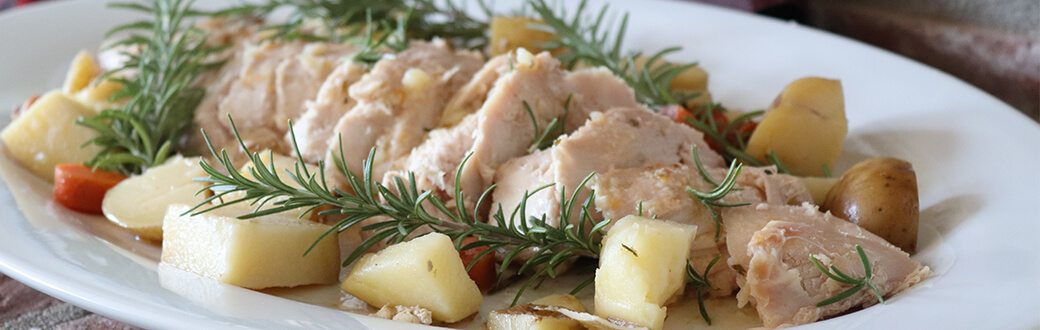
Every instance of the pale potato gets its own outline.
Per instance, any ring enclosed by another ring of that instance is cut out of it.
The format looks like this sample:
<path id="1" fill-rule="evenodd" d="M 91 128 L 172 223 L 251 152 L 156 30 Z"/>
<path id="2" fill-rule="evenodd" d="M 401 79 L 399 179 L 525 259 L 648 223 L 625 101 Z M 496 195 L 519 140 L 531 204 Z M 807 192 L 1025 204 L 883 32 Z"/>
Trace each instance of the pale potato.
<path id="1" fill-rule="evenodd" d="M 526 304 L 520 304 L 511 308 L 493 311 L 489 313 L 487 327 L 492 330 L 557 329 L 585 329 L 579 321 L 555 311 L 538 308 L 544 306 L 551 306 L 583 313 L 587 310 L 575 296 L 568 294 L 553 294 L 536 300 Z"/>
<path id="2" fill-rule="evenodd" d="M 812 198 L 815 205 L 823 205 L 828 193 L 834 185 L 838 182 L 838 178 L 812 177 L 799 177 L 800 181 L 806 186 Z"/>
<path id="3" fill-rule="evenodd" d="M 487 327 L 490 330 L 580 330 L 586 329 L 580 322 L 557 311 L 542 309 L 546 305 L 528 304 L 520 304 L 506 309 L 490 311 L 488 316 Z"/>
<path id="4" fill-rule="evenodd" d="M 697 109 L 702 106 L 713 102 L 711 93 L 705 90 L 702 91 L 696 91 L 700 94 L 696 97 L 687 101 L 686 105 L 686 109 Z M 736 113 L 736 111 L 726 111 L 725 113 L 727 117 L 730 117 L 730 113 Z M 733 118 L 729 118 L 731 121 Z M 737 116 L 732 116 L 735 118 Z"/>
<path id="5" fill-rule="evenodd" d="M 822 210 L 829 211 L 838 217 L 848 220 L 881 237 L 896 246 L 909 253 L 915 253 L 918 235 L 919 205 L 916 175 L 912 165 L 905 161 L 893 158 L 873 158 L 860 162 L 848 170 L 827 194 Z"/>
<path id="6" fill-rule="evenodd" d="M 293 180 L 286 170 L 296 173 L 296 165 L 297 158 L 282 155 L 274 153 L 270 150 L 263 150 L 258 153 L 262 158 L 263 165 L 268 168 L 272 165 L 272 161 L 277 170 L 276 173 L 280 180 L 290 186 L 296 188 L 302 187 Z M 308 207 L 301 207 L 282 212 L 281 214 L 308 220 L 317 220 L 317 212 L 307 212 Z M 256 179 L 252 173 L 253 169 L 256 165 L 248 162 L 239 169 L 239 173 L 248 178 L 252 179 Z M 245 192 L 232 192 L 221 197 L 222 200 L 230 202 L 241 198 L 245 196 Z M 269 209 L 275 207 L 274 202 L 285 200 L 285 196 L 270 200 L 262 209 Z M 305 164 L 310 173 L 319 173 L 316 165 Z M 223 202 L 219 199 L 212 202 L 216 203 Z"/>
<path id="7" fill-rule="evenodd" d="M 319 242 L 305 255 L 306 251 L 331 227 L 325 225 L 276 214 L 245 220 L 236 217 L 251 212 L 251 208 L 225 207 L 198 215 L 183 214 L 192 207 L 184 204 L 169 205 L 163 224 L 162 262 L 181 269 L 237 286 L 252 289 L 335 283 L 338 279 L 340 267 L 339 249 L 336 235 L 329 235 Z"/>
<path id="8" fill-rule="evenodd" d="M 667 314 L 665 305 L 682 294 L 686 284 L 686 267 L 689 248 L 698 227 L 678 223 L 627 215 L 612 226 L 604 239 L 595 280 L 595 314 L 605 318 L 617 318 L 654 329 L 660 329 Z"/>
<path id="9" fill-rule="evenodd" d="M 580 312 L 585 312 L 586 310 L 580 301 L 574 295 L 568 294 L 554 294 L 552 295 L 546 296 L 533 301 L 529 304 L 561 307 Z"/>
<path id="10" fill-rule="evenodd" d="M 745 151 L 751 156 L 765 162 L 770 151 L 775 152 L 781 161 L 795 176 L 823 176 L 823 165 L 833 168 L 835 161 L 841 152 L 844 139 L 847 133 L 847 120 L 845 115 L 843 93 L 840 81 L 811 77 L 797 80 L 786 87 L 774 102 L 750 137 Z"/>
<path id="11" fill-rule="evenodd" d="M 89 85 L 101 72 L 101 70 L 94 58 L 85 50 L 79 52 L 73 60 L 67 73 L 62 90 L 66 93 L 71 95 L 81 90 Z"/>
<path id="12" fill-rule="evenodd" d="M 196 205 L 210 195 L 206 192 L 199 193 L 208 185 L 202 182 L 195 182 L 194 178 L 207 176 L 199 165 L 200 157 L 187 158 L 176 156 L 165 163 L 148 169 L 141 174 L 124 180 L 112 188 L 106 193 L 102 203 L 102 213 L 111 221 L 145 239 L 157 241 L 162 240 L 162 226 L 168 205 L 181 204 Z"/>
<path id="13" fill-rule="evenodd" d="M 495 56 L 508 53 L 520 48 L 524 48 L 536 54 L 543 51 L 542 45 L 547 42 L 551 41 L 555 38 L 554 34 L 538 30 L 530 29 L 528 25 L 542 23 L 542 21 L 536 19 L 524 17 L 494 16 L 490 23 L 490 49 L 492 56 Z"/>
<path id="14" fill-rule="evenodd" d="M 98 81 L 92 83 L 75 94 L 76 99 L 98 112 L 106 109 L 121 108 L 122 104 L 110 100 L 110 97 L 123 88 L 122 84 L 114 81 L 105 79 L 106 80 Z"/>
<path id="15" fill-rule="evenodd" d="M 483 298 L 475 282 L 468 276 L 459 254 L 450 238 L 440 233 L 431 233 L 403 243 L 392 245 L 375 254 L 368 254 L 359 259 L 342 284 L 342 290 L 374 306 L 394 305 L 417 306 L 431 310 L 435 320 L 449 323 L 461 320 L 475 313 L 479 310 Z"/>
<path id="16" fill-rule="evenodd" d="M 11 122 L 0 134 L 11 156 L 35 174 L 53 183 L 55 165 L 66 163 L 82 163 L 88 161 L 100 152 L 101 148 L 93 144 L 83 146 L 84 143 L 98 135 L 95 130 L 76 124 L 77 119 L 94 116 L 95 112 L 60 91 L 52 91 L 42 96 L 23 113 Z"/>

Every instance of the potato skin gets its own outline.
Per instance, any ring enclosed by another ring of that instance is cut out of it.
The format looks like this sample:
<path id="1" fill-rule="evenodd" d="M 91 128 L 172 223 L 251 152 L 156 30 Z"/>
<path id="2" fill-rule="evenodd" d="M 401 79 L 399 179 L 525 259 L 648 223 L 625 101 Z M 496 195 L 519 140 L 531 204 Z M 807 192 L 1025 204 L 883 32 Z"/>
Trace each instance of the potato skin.
<path id="1" fill-rule="evenodd" d="M 822 208 L 838 217 L 848 220 L 879 236 L 908 253 L 914 253 L 916 249 L 919 215 L 919 205 L 916 175 L 911 164 L 905 161 L 893 158 L 872 158 L 857 164 L 844 174 L 839 181 L 828 193 Z"/>

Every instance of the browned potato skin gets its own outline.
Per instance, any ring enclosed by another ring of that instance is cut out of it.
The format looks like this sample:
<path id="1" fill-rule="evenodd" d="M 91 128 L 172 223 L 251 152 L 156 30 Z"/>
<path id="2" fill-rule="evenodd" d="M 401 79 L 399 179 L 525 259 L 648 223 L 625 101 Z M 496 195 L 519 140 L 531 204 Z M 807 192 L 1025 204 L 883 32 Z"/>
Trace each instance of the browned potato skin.
<path id="1" fill-rule="evenodd" d="M 914 253 L 916 249 L 919 217 L 919 205 L 916 175 L 910 163 L 894 158 L 873 158 L 858 163 L 845 173 L 828 193 L 822 209 L 858 225 L 909 253 Z"/>

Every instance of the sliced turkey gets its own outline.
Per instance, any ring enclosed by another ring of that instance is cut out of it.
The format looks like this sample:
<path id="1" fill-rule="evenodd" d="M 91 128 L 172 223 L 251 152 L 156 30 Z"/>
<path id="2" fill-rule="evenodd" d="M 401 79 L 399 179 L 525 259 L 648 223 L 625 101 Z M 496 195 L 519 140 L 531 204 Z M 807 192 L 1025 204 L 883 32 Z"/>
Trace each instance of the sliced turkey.
<path id="1" fill-rule="evenodd" d="M 436 127 L 445 104 L 473 75 L 484 64 L 481 54 L 469 51 L 455 51 L 444 41 L 438 39 L 430 42 L 416 41 L 406 50 L 390 58 L 379 61 L 371 71 L 350 87 L 350 96 L 357 101 L 357 105 L 340 118 L 334 129 L 327 159 L 339 155 L 341 145 L 346 163 L 354 175 L 361 175 L 363 161 L 373 147 L 378 148 L 372 177 L 381 178 L 395 160 L 406 156 L 423 141 L 428 131 Z M 333 181 L 344 182 L 345 178 L 334 166 L 328 166 L 327 173 Z"/>
<path id="2" fill-rule="evenodd" d="M 323 160 L 329 148 L 329 143 L 333 137 L 335 124 L 348 111 L 354 107 L 358 102 L 348 94 L 348 88 L 358 81 L 368 71 L 365 67 L 356 63 L 349 61 L 341 64 L 330 73 L 322 85 L 315 99 L 304 103 L 305 110 L 298 120 L 294 123 L 293 128 L 300 154 L 307 163 L 314 163 Z"/>
<path id="3" fill-rule="evenodd" d="M 493 196 L 494 208 L 502 207 L 507 215 L 519 205 L 526 191 L 532 191 L 546 184 L 556 184 L 528 198 L 525 214 L 539 216 L 545 213 L 548 224 L 555 225 L 559 222 L 561 192 L 569 198 L 577 186 L 592 173 L 605 173 L 613 170 L 657 165 L 694 164 L 691 151 L 696 145 L 701 159 L 708 166 L 721 167 L 724 159 L 706 146 L 702 134 L 686 125 L 679 124 L 641 107 L 611 109 L 603 113 L 594 113 L 588 122 L 572 134 L 562 138 L 551 148 L 523 157 L 511 160 L 500 167 L 495 180 L 498 184 Z M 577 193 L 577 202 L 583 202 L 588 195 L 588 189 Z M 592 209 L 595 221 L 602 217 Z"/>
<path id="4" fill-rule="evenodd" d="M 746 278 L 739 295 L 750 297 L 766 327 L 783 327 L 805 324 L 844 312 L 855 307 L 868 307 L 879 302 L 872 290 L 865 288 L 846 298 L 829 305 L 817 307 L 817 303 L 840 293 L 851 287 L 825 276 L 811 261 L 809 256 L 814 255 L 825 268 L 833 265 L 853 278 L 864 278 L 865 270 L 854 246 L 860 245 L 870 261 L 873 283 L 884 297 L 893 295 L 923 280 L 930 272 L 929 268 L 911 260 L 908 254 L 877 236 L 856 225 L 817 210 L 812 205 L 794 206 L 763 205 L 747 211 L 743 220 L 767 221 L 764 227 L 753 234 L 746 248 L 748 260 Z"/>

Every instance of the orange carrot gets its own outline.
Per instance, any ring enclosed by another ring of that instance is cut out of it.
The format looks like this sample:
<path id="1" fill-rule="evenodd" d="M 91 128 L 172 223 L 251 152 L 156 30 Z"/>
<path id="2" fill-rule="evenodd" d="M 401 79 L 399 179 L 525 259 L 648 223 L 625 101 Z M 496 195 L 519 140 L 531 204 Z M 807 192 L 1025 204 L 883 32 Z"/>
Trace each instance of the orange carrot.
<path id="1" fill-rule="evenodd" d="M 662 107 L 658 110 L 660 114 L 664 115 L 669 118 L 676 122 L 680 123 L 687 124 L 686 118 L 693 118 L 692 114 L 683 107 L 679 105 L 668 105 Z"/>
<path id="2" fill-rule="evenodd" d="M 81 164 L 59 164 L 55 169 L 54 197 L 57 202 L 70 209 L 84 213 L 101 214 L 101 207 L 104 196 L 108 190 L 127 177 L 119 173 L 92 169 Z"/>
<path id="3" fill-rule="evenodd" d="M 758 124 L 752 121 L 747 121 L 742 124 L 734 131 L 730 131 L 728 135 L 726 136 L 727 140 L 730 144 L 736 145 L 739 138 L 746 143 L 746 142 L 750 135 L 756 129 Z"/>
<path id="4" fill-rule="evenodd" d="M 493 251 L 480 258 L 472 268 L 468 271 L 468 275 L 474 280 L 481 292 L 486 292 L 494 286 L 497 277 L 496 274 L 494 259 L 495 252 Z M 464 266 L 468 266 L 477 256 L 487 250 L 488 246 L 482 246 L 459 251 Z M 477 238 L 467 237 L 463 239 L 462 246 L 475 242 Z"/>

